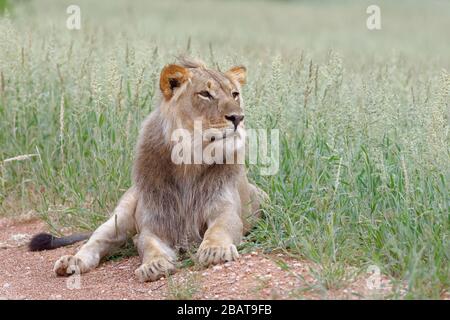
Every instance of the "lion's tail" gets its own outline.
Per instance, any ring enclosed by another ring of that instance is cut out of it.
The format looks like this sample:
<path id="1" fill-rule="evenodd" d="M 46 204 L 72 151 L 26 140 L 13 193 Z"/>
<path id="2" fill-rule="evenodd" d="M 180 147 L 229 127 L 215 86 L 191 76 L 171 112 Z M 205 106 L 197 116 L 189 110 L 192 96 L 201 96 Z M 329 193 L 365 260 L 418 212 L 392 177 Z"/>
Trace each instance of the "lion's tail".
<path id="1" fill-rule="evenodd" d="M 65 246 L 70 245 L 77 242 L 88 239 L 92 234 L 91 232 L 89 233 L 84 233 L 61 237 L 56 237 L 50 234 L 46 233 L 40 233 L 33 236 L 30 241 L 27 248 L 31 251 L 35 251 L 50 250 Z"/>

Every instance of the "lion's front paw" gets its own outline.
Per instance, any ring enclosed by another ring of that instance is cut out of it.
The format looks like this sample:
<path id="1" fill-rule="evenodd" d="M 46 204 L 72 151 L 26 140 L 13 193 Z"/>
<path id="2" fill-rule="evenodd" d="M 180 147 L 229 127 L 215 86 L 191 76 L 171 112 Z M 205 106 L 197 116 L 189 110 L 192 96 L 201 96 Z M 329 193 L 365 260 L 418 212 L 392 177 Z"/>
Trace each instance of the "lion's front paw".
<path id="1" fill-rule="evenodd" d="M 86 271 L 86 269 L 84 266 L 83 262 L 80 258 L 73 256 L 69 255 L 65 255 L 60 258 L 55 264 L 53 269 L 55 273 L 59 276 L 67 276 L 75 274 L 80 274 Z"/>
<path id="2" fill-rule="evenodd" d="M 224 245 L 215 245 L 207 243 L 202 243 L 199 248 L 197 254 L 197 258 L 199 263 L 206 266 L 212 264 L 216 264 L 234 260 L 238 259 L 239 255 L 236 247 L 234 244 Z"/>
<path id="3" fill-rule="evenodd" d="M 174 273 L 176 268 L 175 263 L 172 261 L 164 257 L 156 257 L 147 263 L 143 263 L 139 268 L 135 270 L 135 274 L 138 278 L 140 282 L 153 281 L 157 280 L 163 276 Z"/>

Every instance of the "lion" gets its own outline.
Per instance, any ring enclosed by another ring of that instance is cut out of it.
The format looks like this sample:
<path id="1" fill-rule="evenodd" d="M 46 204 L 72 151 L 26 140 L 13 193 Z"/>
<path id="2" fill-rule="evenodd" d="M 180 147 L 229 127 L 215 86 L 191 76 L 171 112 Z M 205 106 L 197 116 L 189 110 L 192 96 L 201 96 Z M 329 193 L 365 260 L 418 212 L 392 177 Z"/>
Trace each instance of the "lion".
<path id="1" fill-rule="evenodd" d="M 171 151 L 175 143 L 171 138 L 174 131 L 181 128 L 193 133 L 195 121 L 200 121 L 204 127 L 219 133 L 208 139 L 202 139 L 202 148 L 233 139 L 236 143 L 224 148 L 224 158 L 245 148 L 244 105 L 241 90 L 246 81 L 246 67 L 236 66 L 225 72 L 208 68 L 202 61 L 181 57 L 178 63 L 166 65 L 161 71 L 159 84 L 162 96 L 159 106 L 146 117 L 140 130 L 132 173 L 133 183 L 119 201 L 110 218 L 91 234 L 74 235 L 59 238 L 46 234 L 35 235 L 28 246 L 32 251 L 52 249 L 88 239 L 76 254 L 63 256 L 54 264 L 54 271 L 58 277 L 87 272 L 98 266 L 102 257 L 124 244 L 128 238 L 132 236 L 142 263 L 134 272 L 140 282 L 153 281 L 176 271 L 177 255 L 198 245 L 195 261 L 204 266 L 236 260 L 239 256 L 237 248 L 243 237 L 254 225 L 260 215 L 261 204 L 268 197 L 263 191 L 248 181 L 244 163 L 174 163 Z M 194 156 L 197 149 L 192 149 Z"/>

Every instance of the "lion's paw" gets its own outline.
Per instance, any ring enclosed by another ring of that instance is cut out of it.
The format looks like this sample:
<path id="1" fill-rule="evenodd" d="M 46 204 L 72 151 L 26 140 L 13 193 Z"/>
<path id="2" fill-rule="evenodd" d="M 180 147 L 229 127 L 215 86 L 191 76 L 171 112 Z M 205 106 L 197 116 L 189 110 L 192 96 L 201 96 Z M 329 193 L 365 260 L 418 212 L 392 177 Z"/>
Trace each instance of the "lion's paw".
<path id="1" fill-rule="evenodd" d="M 73 256 L 69 255 L 65 255 L 60 258 L 55 264 L 53 269 L 55 273 L 59 276 L 67 276 L 75 274 L 80 274 L 85 271 L 84 265 L 82 260 L 80 258 Z"/>
<path id="2" fill-rule="evenodd" d="M 216 245 L 202 244 L 198 250 L 197 255 L 198 262 L 203 265 L 207 266 L 213 264 L 217 264 L 230 261 L 237 260 L 239 256 L 236 246 L 234 244 L 226 245 Z"/>
<path id="3" fill-rule="evenodd" d="M 174 273 L 176 269 L 175 263 L 168 259 L 164 257 L 158 257 L 151 260 L 150 262 L 142 264 L 139 268 L 135 270 L 135 274 L 140 282 L 155 281 L 163 276 Z"/>

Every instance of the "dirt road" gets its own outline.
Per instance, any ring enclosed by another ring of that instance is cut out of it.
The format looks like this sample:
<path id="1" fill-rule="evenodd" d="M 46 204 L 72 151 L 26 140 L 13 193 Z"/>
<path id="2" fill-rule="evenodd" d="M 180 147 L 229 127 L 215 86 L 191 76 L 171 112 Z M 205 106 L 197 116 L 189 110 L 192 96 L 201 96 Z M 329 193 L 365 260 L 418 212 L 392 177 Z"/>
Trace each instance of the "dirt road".
<path id="1" fill-rule="evenodd" d="M 273 254 L 267 255 L 257 252 L 242 254 L 238 261 L 203 269 L 193 266 L 183 268 L 168 279 L 163 279 L 150 283 L 138 283 L 133 271 L 139 266 L 139 258 L 135 256 L 110 260 L 103 263 L 95 270 L 77 277 L 64 278 L 56 277 L 52 271 L 53 264 L 62 255 L 75 253 L 80 245 L 75 245 L 50 251 L 32 252 L 27 251 L 26 245 L 31 235 L 46 230 L 46 224 L 36 219 L 24 221 L 0 219 L 0 299 L 174 299 L 181 298 L 204 299 L 332 299 L 341 298 L 345 299 L 372 298 L 380 297 L 389 291 L 388 280 L 384 279 L 384 290 L 370 291 L 367 287 L 365 278 L 357 277 L 346 286 L 337 290 L 325 290 L 311 272 L 312 264 L 293 259 L 283 254 Z"/>

